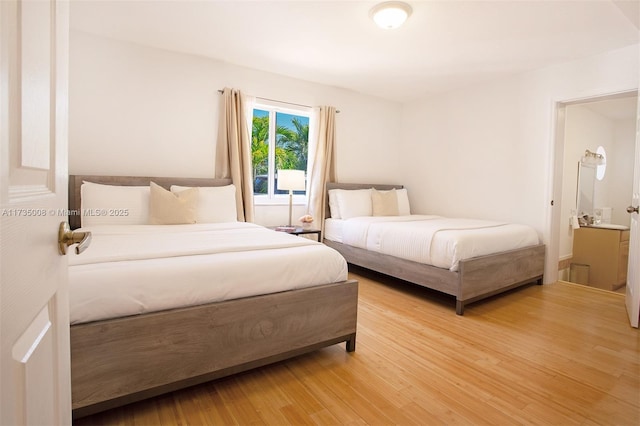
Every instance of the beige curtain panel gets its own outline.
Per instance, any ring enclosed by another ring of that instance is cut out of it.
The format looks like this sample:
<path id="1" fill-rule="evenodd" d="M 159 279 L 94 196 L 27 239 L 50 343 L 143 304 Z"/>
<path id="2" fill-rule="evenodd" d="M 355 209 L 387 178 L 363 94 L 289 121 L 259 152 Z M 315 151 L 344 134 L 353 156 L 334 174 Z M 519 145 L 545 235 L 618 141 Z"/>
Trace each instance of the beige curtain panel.
<path id="1" fill-rule="evenodd" d="M 315 143 L 309 143 L 309 158 L 312 162 L 308 167 L 309 171 L 308 176 L 308 187 L 307 196 L 308 214 L 312 215 L 318 221 L 324 234 L 324 220 L 328 202 L 326 192 L 326 183 L 336 181 L 336 172 L 335 168 L 336 162 L 336 130 L 335 126 L 336 108 L 329 106 L 322 106 L 317 113 L 318 115 L 318 128 L 315 139 Z"/>
<path id="2" fill-rule="evenodd" d="M 251 142 L 251 132 L 247 112 L 248 105 L 245 96 L 238 90 L 226 88 L 222 92 L 216 151 L 215 178 L 231 178 L 233 183 L 236 187 L 236 197 L 237 217 L 239 221 L 253 222 L 254 218 Z"/>

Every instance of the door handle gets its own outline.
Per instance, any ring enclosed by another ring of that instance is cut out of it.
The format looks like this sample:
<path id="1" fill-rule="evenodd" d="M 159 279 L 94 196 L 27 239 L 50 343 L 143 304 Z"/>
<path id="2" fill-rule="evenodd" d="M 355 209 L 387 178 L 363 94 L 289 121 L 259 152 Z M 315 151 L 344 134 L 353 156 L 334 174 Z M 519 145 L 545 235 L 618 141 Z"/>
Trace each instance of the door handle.
<path id="1" fill-rule="evenodd" d="M 58 235 L 58 249 L 60 255 L 67 255 L 67 247 L 75 244 L 79 244 L 76 247 L 76 254 L 82 253 L 90 245 L 91 239 L 91 232 L 71 232 L 68 222 L 61 222 L 60 225 Z"/>
<path id="2" fill-rule="evenodd" d="M 634 207 L 632 206 L 628 206 L 626 210 L 627 212 L 631 214 L 635 212 L 635 213 L 639 213 L 639 208 L 638 206 Z"/>

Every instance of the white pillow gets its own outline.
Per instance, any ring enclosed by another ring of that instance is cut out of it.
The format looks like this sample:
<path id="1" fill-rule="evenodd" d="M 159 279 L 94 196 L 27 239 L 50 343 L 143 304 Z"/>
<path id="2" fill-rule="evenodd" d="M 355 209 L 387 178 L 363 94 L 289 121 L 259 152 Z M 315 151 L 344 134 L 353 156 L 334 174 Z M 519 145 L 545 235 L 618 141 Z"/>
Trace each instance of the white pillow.
<path id="1" fill-rule="evenodd" d="M 236 195 L 236 188 L 234 184 L 216 187 L 198 187 L 199 191 L 198 205 L 196 213 L 196 223 L 203 223 L 237 222 Z M 170 189 L 175 193 L 190 189 L 192 187 L 187 187 L 172 185 Z"/>
<path id="2" fill-rule="evenodd" d="M 401 189 L 397 189 L 396 192 L 398 199 L 398 214 L 402 216 L 406 215 L 410 215 L 410 206 L 408 197 L 408 193 L 406 187 Z"/>
<path id="3" fill-rule="evenodd" d="M 83 181 L 81 188 L 81 226 L 112 225 L 139 225 L 148 223 L 150 190 L 149 186 L 130 186 L 106 185 Z"/>
<path id="4" fill-rule="evenodd" d="M 332 189 L 328 191 L 329 199 L 329 205 L 331 218 L 337 219 L 341 219 L 341 216 L 338 201 L 337 195 L 339 191 L 342 191 L 339 189 Z"/>
<path id="5" fill-rule="evenodd" d="M 341 219 L 348 219 L 353 217 L 368 216 L 372 216 L 372 208 L 371 189 L 361 189 L 359 190 L 339 190 L 337 193 L 337 197 L 339 208 Z"/>

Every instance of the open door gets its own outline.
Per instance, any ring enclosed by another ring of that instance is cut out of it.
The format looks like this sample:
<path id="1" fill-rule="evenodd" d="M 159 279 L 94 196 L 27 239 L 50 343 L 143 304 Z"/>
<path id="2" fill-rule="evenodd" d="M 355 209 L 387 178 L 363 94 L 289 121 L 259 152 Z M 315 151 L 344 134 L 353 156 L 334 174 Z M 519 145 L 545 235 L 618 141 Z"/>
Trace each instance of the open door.
<path id="1" fill-rule="evenodd" d="M 632 203 L 627 210 L 631 215 L 629 256 L 627 282 L 626 289 L 626 306 L 630 323 L 632 327 L 638 328 L 640 317 L 640 236 L 638 207 L 640 204 L 640 95 L 638 98 L 636 125 L 636 141 L 634 167 L 634 174 Z"/>
<path id="2" fill-rule="evenodd" d="M 68 63 L 69 3 L 65 0 L 1 0 L 0 6 L 0 285 L 0 425 L 56 425 L 71 424 L 70 358 L 67 276 L 67 259 L 58 253 L 58 233 L 61 222 L 66 221 L 67 193 Z"/>

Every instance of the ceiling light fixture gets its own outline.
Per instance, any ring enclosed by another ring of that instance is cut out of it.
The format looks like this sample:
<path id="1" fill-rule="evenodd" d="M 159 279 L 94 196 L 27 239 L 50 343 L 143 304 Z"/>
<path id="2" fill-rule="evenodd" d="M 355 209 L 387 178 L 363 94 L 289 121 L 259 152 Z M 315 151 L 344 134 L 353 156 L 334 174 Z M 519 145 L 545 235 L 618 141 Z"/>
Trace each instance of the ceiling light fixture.
<path id="1" fill-rule="evenodd" d="M 381 3 L 373 7 L 370 12 L 370 16 L 378 26 L 384 29 L 394 29 L 400 27 L 412 13 L 412 9 L 410 5 L 406 3 L 398 1 L 390 1 Z"/>

